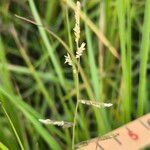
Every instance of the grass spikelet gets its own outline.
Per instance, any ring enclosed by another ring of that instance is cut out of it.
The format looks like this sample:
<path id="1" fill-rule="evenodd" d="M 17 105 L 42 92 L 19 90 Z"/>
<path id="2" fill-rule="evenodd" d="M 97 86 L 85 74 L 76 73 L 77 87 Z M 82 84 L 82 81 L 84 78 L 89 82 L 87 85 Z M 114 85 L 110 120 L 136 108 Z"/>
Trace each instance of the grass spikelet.
<path id="1" fill-rule="evenodd" d="M 76 58 L 80 58 L 82 56 L 84 49 L 85 51 L 85 45 L 87 45 L 83 42 L 80 47 L 78 47 L 76 54 Z"/>
<path id="2" fill-rule="evenodd" d="M 67 52 L 67 56 L 63 56 L 65 57 L 65 63 L 68 63 L 68 65 L 73 66 L 71 58 L 69 54 Z"/>
<path id="3" fill-rule="evenodd" d="M 74 30 L 75 40 L 77 44 L 77 46 L 80 38 L 80 9 L 81 5 L 79 1 L 78 0 L 76 5 L 77 5 L 75 12 L 75 26 L 73 30 Z"/>
<path id="4" fill-rule="evenodd" d="M 93 100 L 92 101 L 88 100 L 79 100 L 79 102 L 86 105 L 93 106 L 99 108 L 111 107 L 113 104 L 111 103 L 103 103 Z"/>
<path id="5" fill-rule="evenodd" d="M 57 121 L 49 119 L 39 119 L 40 122 L 47 125 L 53 125 L 60 126 L 64 128 L 68 128 L 73 126 L 73 123 L 64 121 Z"/>

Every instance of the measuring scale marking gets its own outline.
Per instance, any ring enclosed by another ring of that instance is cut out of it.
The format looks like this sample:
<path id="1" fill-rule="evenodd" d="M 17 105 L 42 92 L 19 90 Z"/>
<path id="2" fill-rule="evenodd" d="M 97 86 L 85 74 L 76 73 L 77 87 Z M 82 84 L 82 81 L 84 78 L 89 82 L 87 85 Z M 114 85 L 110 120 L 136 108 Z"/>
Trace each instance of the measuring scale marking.
<path id="1" fill-rule="evenodd" d="M 118 128 L 111 132 L 106 135 L 113 135 L 117 133 L 118 133 L 118 135 L 106 140 L 101 140 L 101 138 L 97 138 L 87 141 L 86 145 L 81 146 L 77 149 L 84 150 L 138 150 L 145 147 L 146 146 L 150 145 L 150 113 L 133 121 L 119 128 Z"/>

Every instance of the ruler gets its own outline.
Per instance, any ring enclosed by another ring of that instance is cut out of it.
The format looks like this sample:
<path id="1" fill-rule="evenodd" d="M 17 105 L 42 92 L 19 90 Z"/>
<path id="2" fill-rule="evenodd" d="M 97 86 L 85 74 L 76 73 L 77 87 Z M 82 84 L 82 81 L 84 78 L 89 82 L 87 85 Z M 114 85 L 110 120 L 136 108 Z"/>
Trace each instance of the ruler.
<path id="1" fill-rule="evenodd" d="M 123 126 L 116 129 L 100 138 L 95 138 L 88 141 L 83 142 L 78 144 L 77 147 L 78 150 L 139 150 L 147 146 L 150 146 L 150 113 L 147 114 Z"/>

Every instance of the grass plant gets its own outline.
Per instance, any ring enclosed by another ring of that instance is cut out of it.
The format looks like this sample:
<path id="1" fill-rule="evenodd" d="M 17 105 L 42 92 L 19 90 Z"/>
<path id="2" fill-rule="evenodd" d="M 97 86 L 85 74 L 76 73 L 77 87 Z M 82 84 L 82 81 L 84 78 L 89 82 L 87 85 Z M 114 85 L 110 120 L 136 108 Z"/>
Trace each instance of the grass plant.
<path id="1" fill-rule="evenodd" d="M 6 1 L 2 0 L 0 3 L 0 99 L 1 106 L 0 113 L 0 148 L 5 150 L 10 149 L 14 150 L 19 149 L 43 149 L 55 149 L 60 150 L 65 149 L 69 150 L 74 148 L 77 143 L 87 140 L 97 136 L 101 136 L 110 131 L 146 113 L 150 112 L 150 73 L 150 43 L 150 0 L 133 1 L 115 0 L 94 0 L 90 1 L 84 0 L 80 0 L 80 10 L 75 0 L 52 0 L 48 1 L 36 0 L 20 0 Z M 111 104 L 114 106 L 105 109 L 103 104 Z M 78 12 L 78 16 L 73 15 Z M 70 65 L 64 64 L 65 61 Z M 48 119 L 46 123 L 43 120 Z M 65 60 L 64 55 L 68 58 Z M 63 128 L 65 126 L 70 128 Z"/>

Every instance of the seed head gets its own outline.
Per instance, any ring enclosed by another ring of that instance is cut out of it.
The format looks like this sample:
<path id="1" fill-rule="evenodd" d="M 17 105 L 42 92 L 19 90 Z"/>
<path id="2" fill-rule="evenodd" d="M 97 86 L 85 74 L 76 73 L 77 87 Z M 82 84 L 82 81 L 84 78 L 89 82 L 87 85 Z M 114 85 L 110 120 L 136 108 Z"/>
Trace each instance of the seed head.
<path id="1" fill-rule="evenodd" d="M 65 63 L 68 63 L 68 65 L 72 66 L 72 61 L 70 56 L 67 52 L 67 56 L 63 56 L 65 57 Z"/>
<path id="2" fill-rule="evenodd" d="M 79 100 L 80 103 L 87 105 L 96 107 L 101 108 L 110 107 L 114 104 L 110 103 L 104 103 L 93 100 L 92 101 L 90 100 Z"/>
<path id="3" fill-rule="evenodd" d="M 47 125 L 53 125 L 60 126 L 64 128 L 67 128 L 72 127 L 73 123 L 71 122 L 61 121 L 57 121 L 49 119 L 44 119 L 46 120 L 42 119 L 39 119 L 40 122 Z"/>
<path id="4" fill-rule="evenodd" d="M 80 6 L 81 8 L 80 4 L 81 5 L 79 1 L 77 1 L 75 12 L 75 26 L 73 30 L 74 30 L 75 40 L 77 44 L 80 38 Z"/>
<path id="5" fill-rule="evenodd" d="M 78 47 L 76 54 L 76 58 L 80 58 L 82 56 L 84 49 L 85 51 L 85 45 L 87 45 L 83 42 L 80 47 Z"/>

